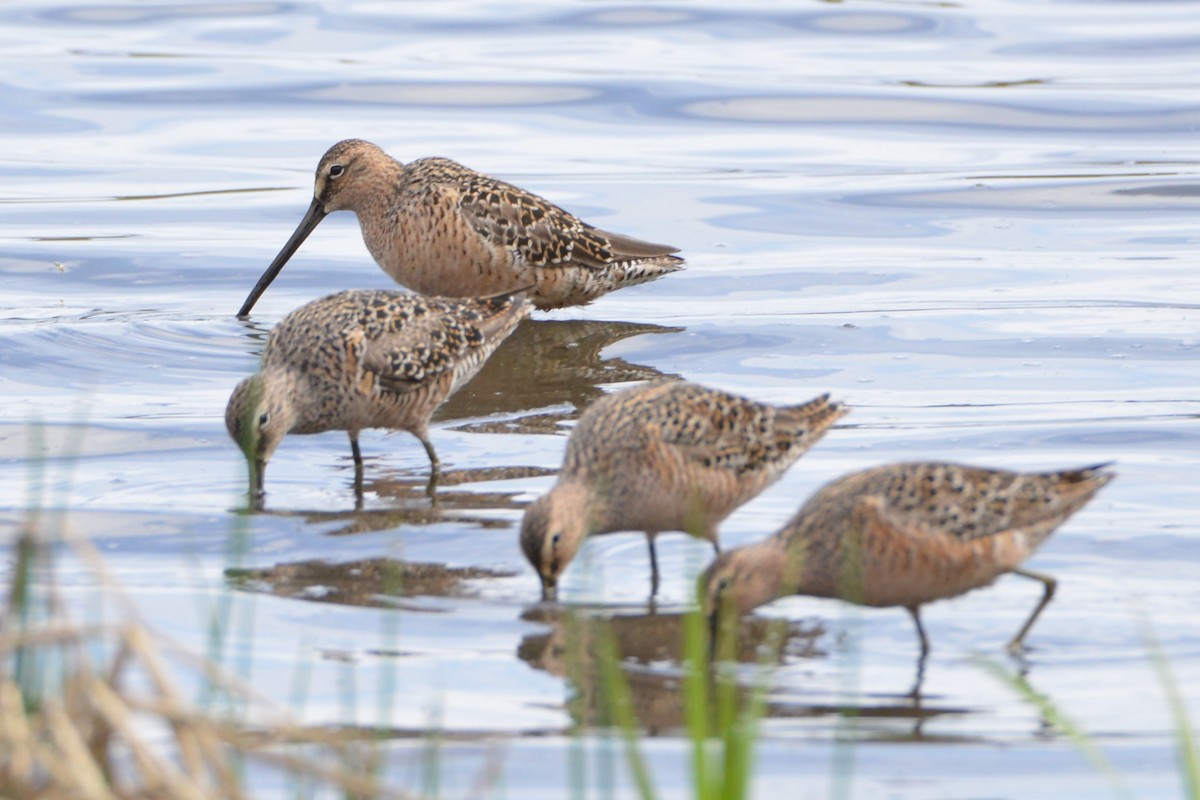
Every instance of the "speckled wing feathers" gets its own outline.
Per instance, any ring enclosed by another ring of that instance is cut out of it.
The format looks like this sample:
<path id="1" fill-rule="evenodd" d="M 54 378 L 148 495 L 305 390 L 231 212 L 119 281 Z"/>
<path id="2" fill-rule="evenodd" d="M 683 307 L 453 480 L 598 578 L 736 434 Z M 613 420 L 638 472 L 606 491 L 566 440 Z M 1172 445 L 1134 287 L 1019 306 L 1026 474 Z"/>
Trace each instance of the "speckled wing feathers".
<path id="1" fill-rule="evenodd" d="M 336 364 L 347 358 L 383 391 L 405 393 L 447 370 L 458 368 L 467 353 L 491 341 L 493 332 L 513 322 L 513 312 L 523 305 L 524 299 L 510 294 L 474 301 L 453 301 L 385 290 L 370 292 L 352 290 L 332 296 L 318 307 L 303 307 L 275 328 L 270 339 L 280 341 L 312 341 L 332 350 L 323 358 L 313 357 L 309 370 L 321 364 Z M 332 336 L 340 328 L 341 345 L 334 348 Z M 274 348 L 268 342 L 267 359 Z"/>
<path id="2" fill-rule="evenodd" d="M 676 387 L 655 405 L 655 413 L 640 420 L 648 435 L 674 448 L 688 459 L 707 468 L 727 470 L 739 475 L 756 471 L 784 468 L 809 447 L 830 424 L 846 412 L 840 405 L 829 403 L 827 394 L 800 406 L 778 408 L 733 395 L 694 385 Z"/>
<path id="3" fill-rule="evenodd" d="M 381 304 L 390 311 L 381 321 L 369 319 L 370 315 L 364 315 L 364 328 L 367 332 L 362 364 L 364 369 L 374 374 L 382 390 L 399 393 L 407 392 L 436 376 L 459 367 L 470 351 L 486 344 L 497 330 L 513 323 L 513 309 L 524 302 L 509 295 L 472 301 L 470 306 L 463 307 L 463 301 L 452 302 L 415 295 L 404 295 L 400 301 L 395 294 L 372 300 L 372 305 Z"/>
<path id="4" fill-rule="evenodd" d="M 804 406 L 808 413 L 802 417 L 780 413 L 781 409 L 722 393 L 710 392 L 705 394 L 693 393 L 679 397 L 678 416 L 666 420 L 660 427 L 663 441 L 680 449 L 705 467 L 729 470 L 740 475 L 792 462 L 789 452 L 794 448 L 803 453 L 815 440 L 815 435 L 810 436 L 810 418 L 817 409 L 829 409 L 827 394 Z M 838 418 L 843 414 L 835 404 L 833 412 Z M 821 425 L 818 430 L 822 433 L 828 425 Z"/>
<path id="5" fill-rule="evenodd" d="M 602 231 L 539 197 L 505 182 L 467 169 L 449 159 L 425 157 L 408 165 L 414 182 L 444 185 L 457 193 L 457 208 L 470 227 L 487 240 L 520 254 L 521 259 L 532 266 L 549 267 L 570 264 L 592 268 L 598 268 L 623 261 L 667 256 L 677 249 Z"/>
<path id="6" fill-rule="evenodd" d="M 877 484 L 871 495 L 882 499 L 878 512 L 879 522 L 916 535 L 946 536 L 965 542 L 1023 529 L 1040 536 L 1046 535 L 1063 520 L 1088 501 L 1113 476 L 1098 472 L 1105 465 L 1055 473 L 1027 474 L 982 469 L 951 464 L 914 464 L 911 469 L 895 470 L 876 476 Z"/>

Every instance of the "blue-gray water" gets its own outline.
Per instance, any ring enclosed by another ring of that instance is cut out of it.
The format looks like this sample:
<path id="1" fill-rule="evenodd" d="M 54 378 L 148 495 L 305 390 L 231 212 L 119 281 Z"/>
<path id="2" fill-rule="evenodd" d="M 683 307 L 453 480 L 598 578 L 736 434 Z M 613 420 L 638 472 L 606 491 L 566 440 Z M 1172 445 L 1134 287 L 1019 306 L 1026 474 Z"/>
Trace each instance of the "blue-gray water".
<path id="1" fill-rule="evenodd" d="M 897 459 L 940 458 L 1029 470 L 1114 460 L 1121 477 L 1057 533 L 1029 565 L 1060 578 L 1060 590 L 1029 638 L 1028 682 L 1092 736 L 1140 798 L 1178 795 L 1172 720 L 1145 638 L 1153 630 L 1192 710 L 1200 708 L 1196 510 L 1200 205 L 1200 6 L 1176 2 L 879 2 L 834 3 L 385 3 L 5 4 L 0 18 L 0 521 L 11 533 L 29 506 L 66 509 L 68 530 L 94 540 L 148 621 L 198 651 L 230 594 L 228 661 L 264 693 L 286 705 L 307 673 L 303 720 L 476 733 L 478 739 L 442 745 L 446 795 L 463 794 L 499 752 L 504 796 L 563 798 L 571 781 L 564 672 L 536 656 L 559 629 L 532 612 L 539 585 L 515 545 L 520 506 L 550 485 L 570 420 L 594 397 L 627 381 L 672 374 L 779 402 L 829 391 L 855 410 L 780 482 L 727 521 L 722 540 L 731 547 L 773 532 L 817 485 L 839 474 Z M 440 416 L 432 437 L 452 477 L 439 516 L 422 504 L 426 454 L 410 436 L 367 434 L 367 513 L 355 516 L 344 435 L 288 438 L 268 471 L 268 514 L 239 518 L 246 467 L 223 429 L 223 406 L 275 320 L 301 303 L 340 288 L 391 285 L 371 261 L 349 214 L 326 219 L 243 323 L 232 315 L 307 207 L 319 154 L 345 136 L 371 139 L 402 160 L 441 154 L 541 193 L 599 226 L 682 247 L 688 270 L 583 307 L 539 315 Z M 759 754 L 757 796 L 827 797 L 848 786 L 850 797 L 1054 797 L 1104 794 L 1108 780 L 976 659 L 1008 664 L 1001 649 L 1038 597 L 1036 584 L 1011 578 L 924 613 L 934 649 L 923 685 L 923 717 L 910 708 L 916 649 L 908 615 L 796 597 L 764 609 L 808 630 L 770 679 L 773 708 Z M 476 596 L 412 598 L 400 612 L 276 597 L 227 588 L 225 567 L 384 556 L 517 573 L 473 582 Z M 566 576 L 563 599 L 634 619 L 647 613 L 648 566 L 638 534 L 595 539 Z M 710 550 L 679 536 L 661 536 L 662 614 L 677 613 Z M 669 720 L 647 751 L 665 797 L 687 797 L 686 745 Z M 663 692 L 679 664 L 653 655 L 633 671 Z M 409 782 L 422 745 L 396 740 L 388 768 Z M 63 578 L 72 597 L 95 598 L 93 579 L 67 561 Z M 603 738 L 589 740 L 589 794 L 607 757 Z"/>

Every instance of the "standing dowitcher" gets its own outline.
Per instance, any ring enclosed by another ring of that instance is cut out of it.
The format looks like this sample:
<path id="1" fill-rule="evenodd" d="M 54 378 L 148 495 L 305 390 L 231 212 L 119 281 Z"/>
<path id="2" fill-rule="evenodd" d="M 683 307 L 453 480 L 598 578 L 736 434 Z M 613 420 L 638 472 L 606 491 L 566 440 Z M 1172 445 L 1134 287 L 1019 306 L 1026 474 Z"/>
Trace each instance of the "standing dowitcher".
<path id="1" fill-rule="evenodd" d="M 722 554 L 701 579 L 707 610 L 715 616 L 726 601 L 741 615 L 782 596 L 797 594 L 840 599 L 861 605 L 880 607 L 903 606 L 916 624 L 923 659 L 930 647 L 919 614 L 920 605 L 989 585 L 1006 572 L 1039 580 L 1045 588 L 1041 599 L 1008 647 L 1018 652 L 1026 635 L 1055 592 L 1054 578 L 1019 567 L 1060 525 L 1085 504 L 1116 475 L 1102 470 L 1109 464 L 1045 473 L 1022 473 L 943 463 L 897 463 L 854 473 L 823 486 L 780 531 L 765 540 Z"/>
<path id="2" fill-rule="evenodd" d="M 425 294 L 455 297 L 490 295 L 529 286 L 529 299 L 539 310 L 584 304 L 612 290 L 649 281 L 679 269 L 683 259 L 672 255 L 678 249 L 600 230 L 538 196 L 444 158 L 423 158 L 404 165 L 371 143 L 351 138 L 333 145 L 320 160 L 316 173 L 314 197 L 300 224 L 248 296 L 237 315 L 245 316 L 296 250 L 329 212 L 351 210 L 358 218 L 365 243 L 373 258 L 390 277 L 412 290 Z"/>
<path id="3" fill-rule="evenodd" d="M 800 405 L 774 406 L 686 382 L 657 382 L 608 395 L 594 402 L 580 418 L 571 435 L 557 484 L 525 510 L 520 539 L 523 551 L 540 576 L 545 600 L 555 598 L 557 581 L 588 535 L 620 531 L 644 531 L 648 537 L 652 575 L 652 596 L 657 592 L 658 574 L 654 537 L 658 532 L 680 530 L 709 541 L 718 551 L 717 527 L 729 514 L 773 483 L 839 419 L 849 412 L 825 395 Z"/>
<path id="4" fill-rule="evenodd" d="M 254 504 L 262 503 L 265 465 L 287 433 L 309 434 L 332 430 L 347 430 L 354 460 L 356 492 L 361 493 L 362 463 L 357 434 L 368 427 L 406 430 L 422 441 L 431 463 L 430 494 L 434 487 L 441 466 L 427 432 L 431 414 L 475 373 L 494 350 L 531 311 L 522 292 L 473 300 L 427 297 L 404 292 L 350 290 L 310 302 L 285 316 L 268 335 L 259 373 L 243 380 L 235 389 L 226 408 L 226 427 L 247 458 Z"/>

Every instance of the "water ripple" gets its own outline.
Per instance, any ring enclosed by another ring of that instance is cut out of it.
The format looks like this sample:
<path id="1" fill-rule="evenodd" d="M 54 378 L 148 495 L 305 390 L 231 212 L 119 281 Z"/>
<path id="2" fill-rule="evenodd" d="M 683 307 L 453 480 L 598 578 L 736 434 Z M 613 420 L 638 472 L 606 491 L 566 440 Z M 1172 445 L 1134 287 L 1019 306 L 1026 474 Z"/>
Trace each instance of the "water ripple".
<path id="1" fill-rule="evenodd" d="M 1200 106 L 1154 106 L 1148 103 L 1064 103 L 1060 97 L 1035 101 L 1030 98 L 1025 105 L 967 99 L 946 100 L 891 93 L 885 95 L 835 96 L 815 94 L 808 95 L 738 96 L 711 99 L 685 104 L 679 109 L 680 113 L 700 119 L 715 119 L 765 124 L 802 123 L 808 125 L 863 125 L 905 128 L 935 126 L 940 129 L 967 127 L 977 131 L 1035 131 L 1057 135 L 1082 132 L 1094 134 L 1125 135 L 1135 131 L 1150 137 L 1193 132 L 1200 126 Z"/>

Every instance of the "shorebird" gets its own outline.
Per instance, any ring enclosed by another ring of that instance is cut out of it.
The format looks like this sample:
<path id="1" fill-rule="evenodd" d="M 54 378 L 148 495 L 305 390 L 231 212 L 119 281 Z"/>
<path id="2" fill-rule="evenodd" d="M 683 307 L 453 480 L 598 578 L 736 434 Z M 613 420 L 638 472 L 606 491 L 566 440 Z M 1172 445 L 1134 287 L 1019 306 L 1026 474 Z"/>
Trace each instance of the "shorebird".
<path id="1" fill-rule="evenodd" d="M 814 494 L 782 529 L 765 540 L 722 554 L 700 579 L 706 609 L 713 621 L 726 603 L 740 615 L 782 596 L 797 594 L 839 599 L 865 606 L 906 608 L 915 623 L 923 660 L 930 648 L 919 614 L 920 605 L 989 585 L 1006 572 L 1041 581 L 1044 595 L 1008 647 L 1015 653 L 1055 591 L 1055 578 L 1019 567 L 1058 527 L 1116 476 L 1104 470 L 1109 464 L 1044 473 L 1022 473 L 943 463 L 895 463 L 855 473 L 827 484 Z"/>
<path id="2" fill-rule="evenodd" d="M 849 411 L 824 395 L 799 405 L 774 406 L 687 382 L 656 382 L 608 395 L 594 402 L 581 416 L 570 437 L 557 484 L 525 510 L 520 537 L 522 550 L 541 578 L 544 599 L 555 599 L 558 580 L 588 535 L 620 531 L 645 531 L 649 543 L 653 597 L 659 584 L 654 538 L 658 532 L 679 530 L 707 540 L 719 551 L 718 525 L 737 508 L 772 484 L 838 420 Z"/>
<path id="3" fill-rule="evenodd" d="M 531 311 L 523 292 L 478 299 L 428 297 L 404 292 L 349 290 L 311 302 L 286 315 L 270 332 L 263 352 L 260 372 L 241 381 L 232 394 L 225 415 L 228 431 L 248 459 L 253 504 L 262 505 L 265 465 L 287 433 L 307 434 L 333 430 L 347 430 L 354 460 L 356 492 L 361 493 L 362 463 L 357 434 L 368 427 L 407 430 L 421 441 L 431 461 L 430 495 L 441 467 L 427 431 L 432 412 L 476 373 L 491 353 Z"/>
<path id="4" fill-rule="evenodd" d="M 422 158 L 404 165 L 373 144 L 354 138 L 335 143 L 322 157 L 316 171 L 314 197 L 301 222 L 246 299 L 237 315 L 246 316 L 292 255 L 328 213 L 349 209 L 357 215 L 365 244 L 376 262 L 390 277 L 415 292 L 452 297 L 485 296 L 530 286 L 529 299 L 538 310 L 585 304 L 610 291 L 649 281 L 679 269 L 684 260 L 674 255 L 678 248 L 648 242 L 595 228 L 539 196 L 441 157 Z"/>

